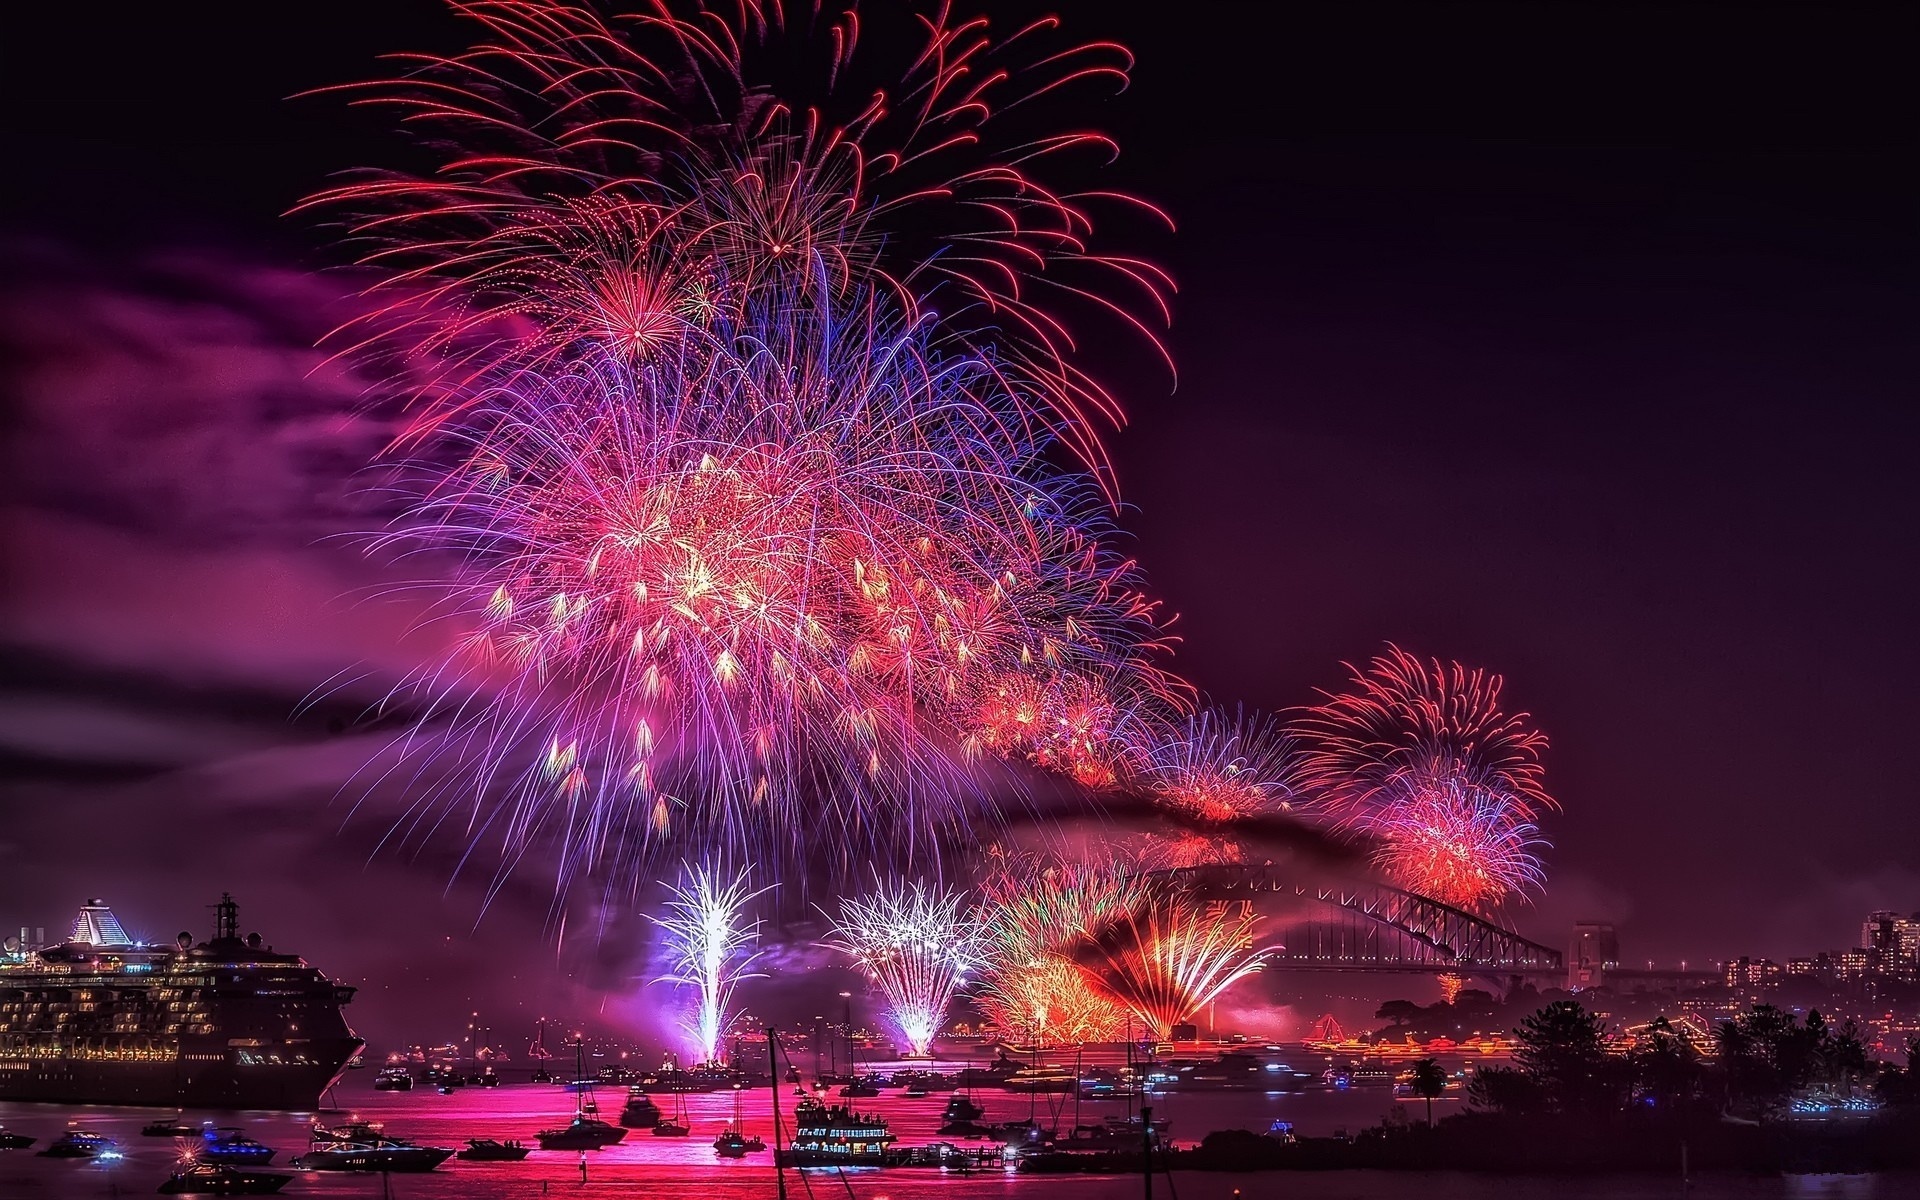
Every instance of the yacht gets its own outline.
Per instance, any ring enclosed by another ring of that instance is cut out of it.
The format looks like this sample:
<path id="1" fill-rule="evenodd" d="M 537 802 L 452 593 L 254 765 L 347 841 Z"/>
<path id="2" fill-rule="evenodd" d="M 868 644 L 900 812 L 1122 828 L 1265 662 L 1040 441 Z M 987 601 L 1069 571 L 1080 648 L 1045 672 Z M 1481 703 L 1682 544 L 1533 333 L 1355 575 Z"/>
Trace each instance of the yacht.
<path id="1" fill-rule="evenodd" d="M 104 1136 L 90 1131 L 68 1130 L 38 1154 L 40 1157 L 63 1158 L 84 1158 L 119 1157 L 115 1142 Z"/>
<path id="2" fill-rule="evenodd" d="M 623 1141 L 628 1129 L 597 1119 L 597 1102 L 593 1099 L 593 1082 L 584 1069 L 584 1045 L 576 1040 L 574 1044 L 576 1051 L 576 1115 L 567 1125 L 559 1128 L 539 1131 L 536 1136 L 542 1150 L 597 1150 Z"/>
<path id="3" fill-rule="evenodd" d="M 522 1161 L 529 1155 L 531 1149 L 516 1141 L 503 1142 L 493 1139 L 469 1139 L 467 1148 L 457 1152 L 456 1157 L 464 1161 Z"/>
<path id="4" fill-rule="evenodd" d="M 657 1126 L 662 1116 L 660 1108 L 643 1088 L 636 1087 L 629 1090 L 628 1097 L 619 1119 L 620 1125 L 632 1129 L 645 1129 Z"/>
<path id="5" fill-rule="evenodd" d="M 196 1162 L 181 1165 L 158 1189 L 159 1194 L 276 1195 L 293 1177 L 287 1173 L 242 1170 L 228 1165 Z"/>
<path id="6" fill-rule="evenodd" d="M 211 1163 L 238 1166 L 265 1166 L 270 1164 L 276 1152 L 271 1148 L 244 1135 L 244 1131 L 236 1128 L 208 1129 L 204 1132 L 199 1154 L 201 1160 Z"/>
<path id="7" fill-rule="evenodd" d="M 335 1128 L 314 1126 L 309 1151 L 292 1160 L 291 1166 L 306 1170 L 328 1170 L 374 1172 L 424 1172 L 433 1170 L 455 1153 L 452 1148 L 426 1147 L 385 1135 L 379 1127 L 363 1122 L 356 1122 Z"/>

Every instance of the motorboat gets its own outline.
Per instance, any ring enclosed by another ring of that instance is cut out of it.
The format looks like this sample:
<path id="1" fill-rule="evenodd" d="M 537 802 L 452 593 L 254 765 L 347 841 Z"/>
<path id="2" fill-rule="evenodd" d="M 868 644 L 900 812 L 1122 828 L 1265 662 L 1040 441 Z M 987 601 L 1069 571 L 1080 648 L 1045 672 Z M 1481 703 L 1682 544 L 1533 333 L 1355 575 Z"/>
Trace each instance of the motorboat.
<path id="1" fill-rule="evenodd" d="M 758 1136 L 748 1136 L 743 1131 L 742 1108 L 742 1092 L 737 1088 L 733 1095 L 733 1109 L 731 1121 L 713 1143 L 716 1156 L 723 1158 L 741 1158 L 750 1153 L 763 1152 L 766 1148 L 765 1142 Z"/>
<path id="2" fill-rule="evenodd" d="M 626 1129 L 592 1117 L 577 1115 L 568 1125 L 538 1132 L 536 1136 L 541 1150 L 597 1150 L 620 1142 L 626 1135 Z"/>
<path id="3" fill-rule="evenodd" d="M 291 1161 L 291 1166 L 305 1170 L 330 1170 L 372 1172 L 424 1172 L 433 1170 L 454 1154 L 454 1149 L 422 1146 L 387 1135 L 376 1126 L 361 1121 L 335 1128 L 314 1126 L 309 1150 Z"/>
<path id="4" fill-rule="evenodd" d="M 111 1156 L 118 1157 L 116 1143 L 104 1136 L 90 1131 L 68 1130 L 37 1155 L 52 1158 L 94 1159 Z"/>
<path id="5" fill-rule="evenodd" d="M 619 1119 L 621 1125 L 631 1129 L 644 1129 L 656 1127 L 662 1116 L 660 1108 L 643 1088 L 636 1087 L 629 1090 L 628 1097 Z"/>
<path id="6" fill-rule="evenodd" d="M 202 1131 L 198 1128 L 185 1125 L 181 1119 L 177 1117 L 149 1123 L 141 1128 L 141 1135 L 149 1137 L 187 1137 L 199 1135 Z"/>
<path id="7" fill-rule="evenodd" d="M 203 1142 L 199 1150 L 199 1158 L 206 1162 L 235 1166 L 267 1166 L 276 1154 L 272 1148 L 245 1136 L 243 1130 L 236 1128 L 209 1129 L 203 1133 Z"/>
<path id="8" fill-rule="evenodd" d="M 159 1194 L 246 1195 L 276 1195 L 293 1177 L 289 1174 L 280 1172 L 250 1171 L 223 1164 L 197 1162 L 183 1165 L 158 1187 Z"/>
<path id="9" fill-rule="evenodd" d="M 493 1139 L 469 1139 L 467 1147 L 457 1152 L 455 1158 L 466 1161 L 493 1162 L 511 1162 L 524 1160 L 530 1152 L 530 1148 L 515 1140 L 504 1142 Z"/>
<path id="10" fill-rule="evenodd" d="M 729 1126 L 715 1140 L 713 1144 L 716 1155 L 723 1158 L 740 1158 L 750 1153 L 763 1152 L 766 1148 L 764 1140 L 757 1136 L 747 1137 L 736 1128 Z"/>
<path id="11" fill-rule="evenodd" d="M 390 1067 L 381 1070 L 376 1076 L 373 1084 L 374 1090 L 391 1091 L 410 1091 L 416 1086 L 416 1080 L 411 1071 L 403 1067 Z"/>
<path id="12" fill-rule="evenodd" d="M 11 1133 L 0 1127 L 0 1150 L 29 1149 L 37 1139 L 23 1135 Z"/>

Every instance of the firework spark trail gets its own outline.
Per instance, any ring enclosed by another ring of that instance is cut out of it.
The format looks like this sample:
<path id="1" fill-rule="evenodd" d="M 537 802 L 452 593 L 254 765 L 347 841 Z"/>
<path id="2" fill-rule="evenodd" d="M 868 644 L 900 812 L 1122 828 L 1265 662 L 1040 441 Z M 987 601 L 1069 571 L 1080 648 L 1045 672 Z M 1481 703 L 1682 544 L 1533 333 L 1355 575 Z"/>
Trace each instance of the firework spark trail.
<path id="1" fill-rule="evenodd" d="M 981 936 L 978 924 L 967 912 L 962 893 L 918 883 L 883 884 L 871 895 L 843 898 L 829 945 L 848 955 L 881 990 L 886 999 L 889 1016 L 915 1056 L 927 1055 L 955 992 L 981 961 Z"/>
<path id="2" fill-rule="evenodd" d="M 1248 904 L 1200 903 L 1174 893 L 1150 896 L 1085 939 L 1074 950 L 1074 959 L 1102 991 L 1139 1018 L 1155 1038 L 1166 1039 L 1174 1025 L 1187 1021 L 1230 986 L 1261 969 L 1267 950 L 1255 946 L 1254 935 L 1260 919 Z"/>
<path id="3" fill-rule="evenodd" d="M 1293 780 L 1293 743 L 1272 718 L 1242 710 L 1232 713 L 1207 708 L 1194 715 L 1174 735 L 1160 739 L 1145 754 L 1144 782 L 1149 793 L 1167 807 L 1205 823 L 1224 823 L 1276 813 L 1291 813 L 1303 805 L 1303 793 Z"/>
<path id="4" fill-rule="evenodd" d="M 1122 1033 L 1124 1009 L 1091 985 L 1085 973 L 1067 956 L 1068 948 L 1144 896 L 1145 885 L 1139 874 L 1116 868 L 1064 863 L 1045 866 L 1024 860 L 1001 868 L 986 885 L 980 920 L 984 931 L 982 981 L 975 1003 L 1004 1030 L 1044 1045 L 1111 1039 Z"/>
<path id="5" fill-rule="evenodd" d="M 355 348 L 407 361 L 429 402 L 418 428 L 429 429 L 464 407 L 466 382 L 508 358 L 534 362 L 569 353 L 584 337 L 642 350 L 671 332 L 687 305 L 737 290 L 819 273 L 841 291 L 883 290 L 912 314 L 938 307 L 948 331 L 1001 348 L 1030 398 L 1031 413 L 1098 473 L 1106 465 L 1098 426 L 1122 420 L 1115 399 L 1075 364 L 1076 328 L 1094 318 L 1117 321 L 1160 349 L 1172 281 L 1151 263 L 1094 247 L 1095 220 L 1135 213 L 1169 225 L 1163 213 L 1133 196 L 1058 182 L 1111 160 L 1118 147 L 1098 132 L 1045 130 L 1032 116 L 1126 84 L 1132 55 L 1112 42 L 1064 42 L 1050 16 L 1002 33 L 941 3 L 904 3 L 856 12 L 855 0 L 835 0 L 790 15 L 781 1 L 726 7 L 674 0 L 611 21 L 595 7 L 538 0 L 476 0 L 457 9 L 481 28 L 475 48 L 453 56 L 411 55 L 401 78 L 329 90 L 393 111 L 408 127 L 428 130 L 444 161 L 426 175 L 371 171 L 311 198 L 301 207 L 338 215 L 365 263 L 383 272 L 388 305 L 359 331 Z M 860 48 L 911 45 L 922 48 L 896 61 Z"/>
<path id="6" fill-rule="evenodd" d="M 1050 17 L 1001 37 L 935 3 L 855 16 L 847 2 L 790 22 L 780 3 L 721 11 L 679 0 L 622 19 L 545 0 L 482 0 L 457 7 L 483 30 L 479 46 L 451 57 L 413 56 L 403 78 L 348 91 L 432 132 L 433 174 L 365 173 L 301 206 L 337 216 L 387 301 L 342 346 L 418 402 L 397 445 L 399 488 L 421 497 L 385 544 L 456 564 L 441 611 L 460 623 L 461 656 L 412 680 L 413 707 L 430 715 L 404 740 L 397 771 L 413 804 L 400 826 L 426 837 L 454 818 L 500 849 L 500 872 L 551 848 L 561 889 L 592 871 L 633 893 L 664 850 L 779 856 L 778 871 L 827 857 L 841 876 L 870 856 L 913 866 L 986 807 L 975 758 L 1022 760 L 1097 788 L 1122 782 L 1148 711 L 1183 712 L 1188 688 L 1157 664 L 1167 645 L 1132 564 L 1114 554 L 1098 424 L 1120 419 L 1111 399 L 1073 364 L 1067 310 L 1103 310 L 1145 330 L 1115 284 L 1163 321 L 1169 284 L 1156 268 L 1091 248 L 1095 211 L 1129 199 L 1047 184 L 1058 160 L 1113 147 L 1097 134 L 1033 132 L 1026 115 L 1088 83 L 1125 83 L 1124 49 L 1058 43 Z M 870 46 L 879 21 L 895 21 L 925 46 L 893 73 L 855 53 L 864 20 Z M 1002 137 L 1000 112 L 1019 103 L 1022 132 Z"/>
<path id="7" fill-rule="evenodd" d="M 431 492 L 391 540 L 457 555 L 448 606 L 466 629 L 461 662 L 431 672 L 415 685 L 435 699 L 474 692 L 494 695 L 415 744 L 417 757 L 467 763 L 442 786 L 416 790 L 417 809 L 466 810 L 475 827 L 498 834 L 509 866 L 543 836 L 559 840 L 565 875 L 609 865 L 633 880 L 678 836 L 727 852 L 764 854 L 771 839 L 788 867 L 830 855 L 843 873 L 870 854 L 911 860 L 931 835 L 965 827 L 974 787 L 964 767 L 983 693 L 1017 684 L 1047 697 L 1073 681 L 1103 679 L 1107 697 L 1131 689 L 1126 712 L 1181 703 L 1178 681 L 1161 669 L 1153 606 L 1139 596 L 1131 564 L 1101 549 L 1102 520 L 1086 482 L 1047 466 L 1043 443 L 1021 440 L 1014 402 L 979 358 L 945 352 L 876 301 L 846 317 L 816 288 L 718 320 L 701 340 L 641 365 L 605 352 L 556 371 L 523 370 L 478 397 L 459 423 L 452 466 L 425 465 Z M 1030 740 L 993 749 L 1071 772 L 1120 746 L 1111 713 L 1097 730 L 1078 728 L 1049 706 L 1055 725 Z"/>
<path id="8" fill-rule="evenodd" d="M 1376 841 L 1375 861 L 1395 883 L 1448 903 L 1482 912 L 1541 887 L 1544 877 L 1535 849 L 1545 845 L 1534 822 L 1539 810 L 1557 807 L 1546 789 L 1540 754 L 1547 740 L 1522 713 L 1507 714 L 1500 705 L 1501 677 L 1481 671 L 1423 661 L 1392 646 L 1363 672 L 1350 667 L 1354 687 L 1305 712 L 1291 727 L 1307 748 L 1301 759 L 1301 779 L 1325 798 L 1343 827 Z"/>
<path id="9" fill-rule="evenodd" d="M 1419 786 L 1366 818 L 1365 828 L 1380 838 L 1373 861 L 1392 878 L 1404 881 L 1425 896 L 1471 911 L 1484 910 L 1509 895 L 1523 896 L 1544 886 L 1544 875 L 1535 849 L 1544 845 L 1535 825 L 1518 817 L 1515 806 L 1504 796 L 1473 788 L 1456 779 L 1440 779 Z"/>
<path id="10" fill-rule="evenodd" d="M 682 883 L 672 889 L 665 916 L 653 918 L 665 930 L 674 956 L 674 972 L 661 979 L 696 989 L 695 1011 L 686 1029 L 701 1063 L 718 1063 L 719 1045 L 727 1030 L 732 994 L 742 980 L 759 976 L 747 971 L 757 954 L 748 950 L 757 940 L 759 921 L 743 921 L 744 907 L 759 893 L 748 890 L 745 871 L 723 884 L 715 870 L 703 866 L 686 868 Z"/>

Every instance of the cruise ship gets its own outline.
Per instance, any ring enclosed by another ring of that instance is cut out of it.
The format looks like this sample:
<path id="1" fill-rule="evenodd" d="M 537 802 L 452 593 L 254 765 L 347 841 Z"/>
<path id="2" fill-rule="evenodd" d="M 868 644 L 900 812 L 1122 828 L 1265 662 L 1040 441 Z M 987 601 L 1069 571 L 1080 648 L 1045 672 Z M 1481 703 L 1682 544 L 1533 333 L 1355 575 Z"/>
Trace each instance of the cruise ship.
<path id="1" fill-rule="evenodd" d="M 240 935 L 236 902 L 226 894 L 217 906 L 214 937 L 198 944 L 185 932 L 172 944 L 141 943 L 130 939 L 104 900 L 88 900 L 65 943 L 35 948 L 24 938 L 8 938 L 0 954 L 0 1100 L 183 1107 L 311 1110 L 364 1044 L 348 1027 L 341 1011 L 356 989 L 335 984 L 297 956 L 276 953 L 256 934 Z"/>

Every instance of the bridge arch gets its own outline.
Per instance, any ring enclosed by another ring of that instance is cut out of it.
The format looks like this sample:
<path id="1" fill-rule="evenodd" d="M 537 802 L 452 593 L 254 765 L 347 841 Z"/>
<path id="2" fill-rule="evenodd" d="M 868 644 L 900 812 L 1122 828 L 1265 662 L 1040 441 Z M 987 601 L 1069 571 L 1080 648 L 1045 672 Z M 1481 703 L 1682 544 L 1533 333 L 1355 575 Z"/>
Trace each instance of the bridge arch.
<path id="1" fill-rule="evenodd" d="M 1463 974 L 1502 977 L 1518 975 L 1555 976 L 1564 973 L 1562 952 L 1528 939 L 1489 920 L 1407 890 L 1377 881 L 1332 879 L 1279 865 L 1219 864 L 1176 869 L 1158 873 L 1191 894 L 1218 900 L 1252 900 L 1264 894 L 1308 900 L 1305 917 L 1280 921 L 1279 947 L 1267 957 L 1268 967 L 1281 969 Z"/>

